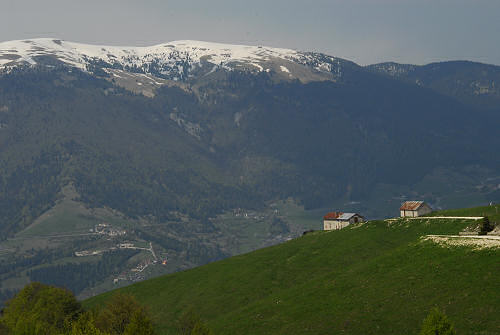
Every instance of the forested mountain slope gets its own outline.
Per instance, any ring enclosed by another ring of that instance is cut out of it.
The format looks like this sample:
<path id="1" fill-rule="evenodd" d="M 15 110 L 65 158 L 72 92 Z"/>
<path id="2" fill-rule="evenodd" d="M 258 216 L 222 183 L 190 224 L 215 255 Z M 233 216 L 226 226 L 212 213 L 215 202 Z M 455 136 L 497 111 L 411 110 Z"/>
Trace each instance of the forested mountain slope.
<path id="1" fill-rule="evenodd" d="M 131 216 L 153 215 L 159 220 L 167 219 L 172 211 L 179 211 L 196 218 L 209 217 L 225 209 L 262 206 L 265 201 L 292 196 L 304 202 L 307 207 L 322 207 L 341 197 L 360 201 L 378 184 L 409 186 L 418 182 L 437 168 L 462 169 L 473 166 L 492 171 L 498 167 L 499 159 L 496 154 L 498 114 L 468 107 L 431 91 L 360 71 L 353 71 L 346 83 L 320 82 L 305 84 L 298 82 L 274 82 L 268 74 L 222 73 L 215 80 L 197 84 L 194 90 L 183 90 L 176 87 L 160 88 L 154 98 L 134 95 L 107 82 L 77 71 L 51 70 L 43 71 L 14 72 L 0 77 L 2 109 L 2 159 L 4 221 L 2 231 L 17 231 L 50 206 L 63 183 L 73 182 L 85 203 L 111 207 Z"/>

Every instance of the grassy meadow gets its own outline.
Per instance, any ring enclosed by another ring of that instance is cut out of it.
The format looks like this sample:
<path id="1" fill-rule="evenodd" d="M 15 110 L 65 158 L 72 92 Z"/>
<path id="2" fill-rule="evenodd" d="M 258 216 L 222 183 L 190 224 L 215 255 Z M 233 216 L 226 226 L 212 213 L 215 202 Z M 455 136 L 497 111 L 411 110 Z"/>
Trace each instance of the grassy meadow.
<path id="1" fill-rule="evenodd" d="M 500 308 L 500 248 L 478 249 L 467 247 L 443 247 L 420 238 L 428 234 L 456 234 L 474 222 L 467 220 L 423 220 L 375 221 L 337 231 L 311 233 L 285 243 L 227 259 L 190 270 L 161 277 L 135 284 L 119 290 L 135 295 L 141 303 L 147 305 L 160 334 L 175 334 L 177 321 L 183 312 L 190 309 L 199 314 L 216 334 L 416 334 L 431 307 L 437 306 L 444 311 L 455 325 L 458 334 L 500 334 L 498 312 Z M 83 302 L 90 307 L 104 303 L 115 292 L 109 292 Z"/>

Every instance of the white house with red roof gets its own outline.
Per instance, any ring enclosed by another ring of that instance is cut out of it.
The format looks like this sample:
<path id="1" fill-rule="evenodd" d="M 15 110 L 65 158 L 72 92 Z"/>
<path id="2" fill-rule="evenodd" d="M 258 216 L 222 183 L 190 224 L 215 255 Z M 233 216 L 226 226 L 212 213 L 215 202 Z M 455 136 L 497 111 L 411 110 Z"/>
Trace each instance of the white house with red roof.
<path id="1" fill-rule="evenodd" d="M 338 230 L 343 228 L 351 224 L 365 221 L 364 217 L 356 213 L 328 212 L 323 218 L 324 230 Z"/>

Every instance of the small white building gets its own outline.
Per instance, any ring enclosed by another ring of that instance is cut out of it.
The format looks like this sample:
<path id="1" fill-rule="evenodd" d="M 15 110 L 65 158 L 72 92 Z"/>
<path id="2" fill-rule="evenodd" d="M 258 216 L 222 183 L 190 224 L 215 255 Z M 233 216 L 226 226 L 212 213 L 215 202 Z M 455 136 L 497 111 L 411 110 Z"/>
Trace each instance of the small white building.
<path id="1" fill-rule="evenodd" d="M 365 221 L 364 217 L 356 213 L 329 212 L 323 217 L 324 221 L 323 220 L 324 226 L 324 230 L 338 230 L 343 228 L 351 224 Z"/>
<path id="2" fill-rule="evenodd" d="M 428 214 L 432 212 L 432 208 L 427 204 L 423 201 L 406 201 L 401 205 L 400 209 L 400 213 L 401 217 L 417 217 L 423 215 Z"/>

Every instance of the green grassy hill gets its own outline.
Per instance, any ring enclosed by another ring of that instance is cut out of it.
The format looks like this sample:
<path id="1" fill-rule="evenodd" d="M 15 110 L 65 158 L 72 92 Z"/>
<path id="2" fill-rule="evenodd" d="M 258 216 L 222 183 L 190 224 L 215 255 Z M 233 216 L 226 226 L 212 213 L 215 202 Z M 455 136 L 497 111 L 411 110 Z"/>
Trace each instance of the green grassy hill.
<path id="1" fill-rule="evenodd" d="M 416 334 L 422 321 L 432 307 L 437 306 L 445 311 L 456 327 L 458 334 L 500 334 L 500 248 L 477 249 L 470 247 L 445 247 L 420 238 L 428 234 L 456 234 L 474 222 L 467 220 L 426 219 L 416 220 L 375 221 L 337 231 L 311 233 L 285 243 L 221 261 L 187 271 L 153 279 L 120 289 L 136 296 L 138 300 L 147 305 L 161 334 L 174 334 L 176 322 L 184 310 L 194 309 L 217 334 Z M 84 302 L 88 306 L 100 305 L 114 293 L 109 292 Z M 489 214 L 493 222 L 497 217 L 494 206 L 469 210 Z"/>
<path id="2" fill-rule="evenodd" d="M 451 209 L 433 212 L 430 216 L 487 216 L 490 221 L 500 223 L 500 204 L 495 204 L 491 206 L 484 206 L 471 208 Z"/>

